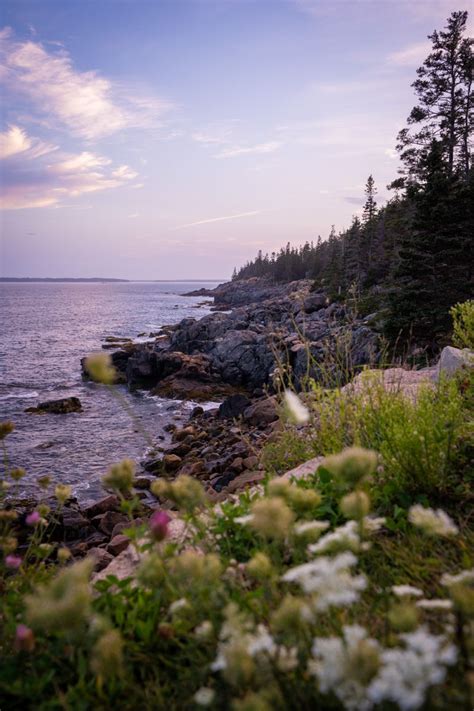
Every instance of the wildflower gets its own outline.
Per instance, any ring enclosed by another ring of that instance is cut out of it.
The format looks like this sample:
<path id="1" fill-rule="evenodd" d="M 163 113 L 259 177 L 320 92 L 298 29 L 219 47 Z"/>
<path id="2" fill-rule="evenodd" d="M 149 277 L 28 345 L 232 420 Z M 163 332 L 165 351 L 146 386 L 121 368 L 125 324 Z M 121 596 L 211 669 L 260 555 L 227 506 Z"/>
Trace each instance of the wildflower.
<path id="1" fill-rule="evenodd" d="M 428 535 L 448 537 L 459 534 L 459 530 L 450 517 L 442 509 L 435 510 L 418 505 L 410 507 L 408 517 L 410 522 L 417 527 L 422 529 Z"/>
<path id="2" fill-rule="evenodd" d="M 92 650 L 91 669 L 97 677 L 105 678 L 109 678 L 120 675 L 122 671 L 123 661 L 123 641 L 120 633 L 116 630 L 109 630 L 99 637 Z"/>
<path id="3" fill-rule="evenodd" d="M 265 538 L 274 539 L 284 539 L 288 533 L 294 517 L 292 512 L 282 498 L 278 497 L 271 497 L 273 498 L 259 500 L 252 505 L 251 512 L 252 518 L 249 524 L 254 530 Z"/>
<path id="4" fill-rule="evenodd" d="M 18 544 L 17 539 L 11 536 L 2 536 L 0 539 L 0 548 L 4 553 L 6 555 L 12 552 L 17 548 Z"/>
<path id="5" fill-rule="evenodd" d="M 301 599 L 292 595 L 287 594 L 283 599 L 279 607 L 273 613 L 271 619 L 271 627 L 274 632 L 284 634 L 285 636 L 297 639 L 304 626 L 304 616 L 303 611 L 306 603 Z"/>
<path id="6" fill-rule="evenodd" d="M 14 424 L 10 421 L 4 421 L 0 423 L 0 440 L 4 440 L 7 436 L 13 432 L 15 428 Z"/>
<path id="7" fill-rule="evenodd" d="M 164 511 L 156 510 L 151 516 L 149 520 L 149 524 L 150 530 L 152 536 L 155 541 L 161 541 L 166 538 L 168 530 L 168 525 L 171 520 L 170 516 Z"/>
<path id="8" fill-rule="evenodd" d="M 176 613 L 189 607 L 190 607 L 188 600 L 184 598 L 180 598 L 172 603 L 169 608 L 169 612 L 171 615 L 175 615 Z"/>
<path id="9" fill-rule="evenodd" d="M 367 696 L 367 687 L 376 675 L 380 665 L 380 648 L 377 641 L 367 636 L 367 631 L 359 625 L 343 626 L 343 637 L 315 638 L 312 651 L 314 660 L 309 666 L 310 672 L 317 677 L 320 691 L 327 693 L 332 691 L 343 704 L 344 708 L 355 711 L 365 711 L 373 706 L 372 702 Z"/>
<path id="10" fill-rule="evenodd" d="M 295 486 L 291 486 L 287 494 L 287 501 L 293 510 L 299 514 L 303 514 L 316 508 L 321 504 L 321 495 L 316 491 L 312 489 L 305 489 Z"/>
<path id="11" fill-rule="evenodd" d="M 269 482 L 268 487 L 268 494 L 271 496 L 278 496 L 284 498 L 286 498 L 288 491 L 292 486 L 291 482 L 287 479 L 280 477 L 276 477 Z"/>
<path id="12" fill-rule="evenodd" d="M 161 558 L 156 553 L 152 553 L 145 557 L 144 557 L 139 566 L 137 572 L 137 579 L 142 585 L 151 589 L 155 588 L 163 582 L 165 575 L 165 570 Z"/>
<path id="13" fill-rule="evenodd" d="M 195 628 L 194 632 L 196 637 L 202 640 L 205 640 L 211 637 L 213 633 L 213 625 L 209 620 L 205 620 L 199 625 Z"/>
<path id="14" fill-rule="evenodd" d="M 51 483 L 51 477 L 48 475 L 43 475 L 37 479 L 37 482 L 41 489 L 47 489 Z"/>
<path id="15" fill-rule="evenodd" d="M 124 494 L 131 490 L 133 483 L 135 469 L 135 465 L 133 461 L 129 459 L 124 459 L 119 463 L 112 465 L 102 480 L 105 487 L 106 488 L 112 489 Z"/>
<path id="16" fill-rule="evenodd" d="M 112 364 L 112 360 L 109 354 L 99 353 L 95 353 L 87 357 L 85 361 L 85 369 L 87 373 L 94 381 L 106 384 L 114 384 L 116 377 L 116 371 Z"/>
<path id="17" fill-rule="evenodd" d="M 474 617 L 474 569 L 462 571 L 460 574 L 454 575 L 444 574 L 441 579 L 441 583 L 449 588 L 449 594 L 456 608 L 466 617 Z"/>
<path id="18" fill-rule="evenodd" d="M 27 619 L 33 628 L 42 629 L 46 631 L 59 630 L 78 630 L 89 615 L 91 602 L 91 591 L 87 580 L 93 568 L 93 561 L 87 557 L 86 559 L 62 570 L 49 584 L 39 586 L 34 593 L 25 598 Z"/>
<path id="19" fill-rule="evenodd" d="M 418 626 L 418 613 L 416 607 L 410 602 L 404 602 L 392 605 L 388 613 L 388 619 L 393 629 L 399 632 L 411 632 Z"/>
<path id="20" fill-rule="evenodd" d="M 453 604 L 451 600 L 443 599 L 423 599 L 416 602 L 416 606 L 421 609 L 431 611 L 429 610 L 440 611 L 451 611 L 453 608 Z"/>
<path id="21" fill-rule="evenodd" d="M 399 597 L 403 597 L 407 596 L 412 597 L 419 597 L 423 596 L 423 591 L 418 588 L 408 585 L 394 585 L 391 589 L 394 594 Z"/>
<path id="22" fill-rule="evenodd" d="M 273 711 L 275 707 L 274 698 L 267 698 L 269 695 L 267 689 L 261 692 L 247 692 L 243 698 L 234 699 L 232 703 L 232 711 Z"/>
<path id="23" fill-rule="evenodd" d="M 222 567 L 219 557 L 215 554 L 210 554 L 204 555 L 193 550 L 186 550 L 170 562 L 170 573 L 175 584 L 185 592 L 191 587 L 213 587 L 219 582 L 222 571 Z"/>
<path id="24" fill-rule="evenodd" d="M 298 667 L 298 651 L 296 647 L 289 648 L 284 646 L 279 646 L 278 649 L 276 659 L 276 665 L 279 671 L 286 673 L 291 671 Z"/>
<path id="25" fill-rule="evenodd" d="M 360 550 L 361 544 L 357 523 L 354 521 L 350 521 L 342 526 L 338 527 L 332 532 L 326 534 L 319 539 L 317 543 L 308 545 L 308 551 L 315 554 L 328 553 L 332 553 L 344 550 L 349 550 L 356 552 Z"/>
<path id="26" fill-rule="evenodd" d="M 474 583 L 474 568 L 469 570 L 465 570 L 459 573 L 460 574 L 453 575 L 446 573 L 441 577 L 441 584 L 447 587 L 451 587 L 455 585 L 461 584 L 465 584 Z"/>
<path id="27" fill-rule="evenodd" d="M 271 562 L 267 555 L 262 552 L 257 552 L 247 564 L 246 569 L 249 575 L 256 580 L 262 581 L 271 577 L 273 573 L 273 567 Z"/>
<path id="28" fill-rule="evenodd" d="M 296 424 L 304 424 L 308 422 L 310 418 L 310 414 L 308 408 L 304 405 L 300 399 L 293 391 L 286 389 L 284 393 L 284 401 L 286 410 L 290 420 Z"/>
<path id="29" fill-rule="evenodd" d="M 369 534 L 378 531 L 386 522 L 386 517 L 381 517 L 365 516 L 362 521 L 362 526 L 364 533 Z"/>
<path id="30" fill-rule="evenodd" d="M 14 646 L 17 651 L 33 652 L 35 645 L 35 639 L 33 631 L 30 628 L 23 624 L 19 624 L 16 629 L 15 635 Z"/>
<path id="31" fill-rule="evenodd" d="M 63 546 L 59 548 L 57 552 L 57 556 L 59 563 L 63 564 L 68 560 L 71 558 L 71 552 L 68 548 Z"/>
<path id="32" fill-rule="evenodd" d="M 340 510 L 346 518 L 360 520 L 367 515 L 370 509 L 370 500 L 366 493 L 362 491 L 355 491 L 343 497 L 340 502 Z"/>
<path id="33" fill-rule="evenodd" d="M 14 570 L 19 569 L 22 563 L 22 558 L 16 555 L 12 554 L 5 556 L 5 563 L 6 567 Z"/>
<path id="34" fill-rule="evenodd" d="M 38 525 L 42 520 L 42 516 L 41 518 L 39 511 L 34 511 L 28 515 L 27 516 L 25 520 L 26 525 L 33 527 Z"/>
<path id="35" fill-rule="evenodd" d="M 37 511 L 39 512 L 42 517 L 46 517 L 50 512 L 50 508 L 47 504 L 43 503 L 40 503 L 37 507 Z"/>
<path id="36" fill-rule="evenodd" d="M 304 592 L 314 594 L 313 604 L 316 610 L 323 611 L 333 606 L 347 606 L 358 600 L 360 592 L 366 588 L 367 582 L 364 575 L 353 576 L 349 570 L 357 563 L 357 558 L 350 552 L 344 552 L 332 558 L 326 557 L 321 557 L 311 562 L 298 566 L 287 571 L 282 578 L 285 582 L 295 582 L 303 588 Z"/>
<path id="37" fill-rule="evenodd" d="M 11 478 L 15 481 L 19 481 L 20 480 L 26 475 L 26 471 L 22 468 L 12 468 L 9 473 Z"/>
<path id="38" fill-rule="evenodd" d="M 158 497 L 165 497 L 176 503 L 180 510 L 192 513 L 195 509 L 203 506 L 206 502 L 206 494 L 200 482 L 187 475 L 181 475 L 172 483 L 162 480 L 155 481 L 151 486 L 151 490 L 154 495 Z"/>
<path id="39" fill-rule="evenodd" d="M 408 711 L 421 707 L 425 700 L 426 693 L 430 686 L 442 683 L 446 675 L 446 667 L 456 663 L 457 654 L 455 646 L 447 643 L 446 638 L 441 635 L 432 635 L 426 628 L 422 627 L 416 631 L 402 636 L 405 648 L 384 650 L 381 655 L 382 667 L 368 689 L 368 696 L 375 704 L 379 704 L 383 701 L 391 701 L 397 704 L 403 711 Z"/>
<path id="40" fill-rule="evenodd" d="M 201 687 L 194 695 L 194 700 L 197 705 L 204 706 L 209 706 L 213 701 L 215 697 L 215 691 L 208 687 Z"/>
<path id="41" fill-rule="evenodd" d="M 271 636 L 265 627 L 266 626 L 259 624 L 255 633 L 249 636 L 247 646 L 247 650 L 250 656 L 254 657 L 261 653 L 265 653 L 271 656 L 273 656 L 276 651 L 276 646 L 272 636 Z"/>
<path id="42" fill-rule="evenodd" d="M 295 524 L 293 531 L 296 536 L 303 538 L 309 541 L 313 541 L 317 540 L 320 536 L 322 532 L 328 528 L 330 524 L 326 521 L 309 521 Z"/>
<path id="43" fill-rule="evenodd" d="M 71 498 L 72 489 L 71 486 L 63 484 L 58 484 L 55 488 L 55 496 L 59 503 L 59 504 L 64 505 L 67 500 Z"/>
<path id="44" fill-rule="evenodd" d="M 47 543 L 42 543 L 37 546 L 37 553 L 39 557 L 44 558 L 48 557 L 51 553 L 55 547 L 51 544 Z"/>
<path id="45" fill-rule="evenodd" d="M 375 452 L 358 447 L 352 447 L 346 449 L 339 454 L 328 457 L 323 461 L 322 466 L 334 475 L 338 479 L 352 488 L 371 475 L 375 472 L 377 465 L 377 455 Z"/>

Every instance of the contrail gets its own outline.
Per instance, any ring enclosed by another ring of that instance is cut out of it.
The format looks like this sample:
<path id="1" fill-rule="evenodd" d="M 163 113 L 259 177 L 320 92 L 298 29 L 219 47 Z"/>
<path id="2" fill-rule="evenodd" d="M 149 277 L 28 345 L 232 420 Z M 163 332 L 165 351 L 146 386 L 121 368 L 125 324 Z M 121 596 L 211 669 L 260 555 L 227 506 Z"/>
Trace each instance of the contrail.
<path id="1" fill-rule="evenodd" d="M 191 223 L 185 224 L 174 228 L 170 231 L 174 231 L 178 230 L 199 225 L 212 223 L 222 221 L 235 219 L 259 214 L 261 213 L 260 209 L 255 211 L 253 211 L 230 215 L 212 218 L 202 220 Z"/>

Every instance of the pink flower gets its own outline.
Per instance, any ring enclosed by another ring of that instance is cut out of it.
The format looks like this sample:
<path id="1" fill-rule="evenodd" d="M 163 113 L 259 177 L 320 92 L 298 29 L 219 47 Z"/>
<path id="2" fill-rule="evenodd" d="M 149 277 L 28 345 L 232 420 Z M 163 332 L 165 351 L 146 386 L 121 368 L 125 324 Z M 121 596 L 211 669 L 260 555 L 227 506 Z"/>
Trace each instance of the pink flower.
<path id="1" fill-rule="evenodd" d="M 160 541 L 166 538 L 168 530 L 168 525 L 171 520 L 170 516 L 166 512 L 157 510 L 151 515 L 149 522 L 150 530 L 153 537 L 156 541 Z"/>
<path id="2" fill-rule="evenodd" d="M 5 559 L 5 563 L 7 567 L 13 569 L 17 569 L 21 566 L 22 562 L 22 558 L 13 554 L 9 554 L 11 555 L 7 555 Z"/>
<path id="3" fill-rule="evenodd" d="M 29 652 L 33 651 L 35 644 L 35 640 L 33 631 L 30 628 L 23 624 L 19 624 L 16 629 L 14 645 L 17 651 L 24 651 Z"/>
<path id="4" fill-rule="evenodd" d="M 33 512 L 29 514 L 26 518 L 26 524 L 29 526 L 35 526 L 41 521 L 41 517 L 38 511 L 33 511 Z"/>

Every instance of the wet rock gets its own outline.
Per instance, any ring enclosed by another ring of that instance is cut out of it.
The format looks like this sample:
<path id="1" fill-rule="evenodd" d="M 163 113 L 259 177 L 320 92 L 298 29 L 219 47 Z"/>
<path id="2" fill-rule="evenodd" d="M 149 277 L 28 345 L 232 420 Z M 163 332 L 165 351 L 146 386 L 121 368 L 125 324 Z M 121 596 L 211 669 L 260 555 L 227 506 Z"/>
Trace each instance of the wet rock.
<path id="1" fill-rule="evenodd" d="M 133 484 L 134 488 L 143 490 L 150 489 L 151 482 L 150 481 L 147 477 L 136 477 L 134 480 Z"/>
<path id="2" fill-rule="evenodd" d="M 163 466 L 166 472 L 172 472 L 177 470 L 182 462 L 182 458 L 175 454 L 165 454 L 163 458 Z"/>
<path id="3" fill-rule="evenodd" d="M 41 414 L 43 413 L 54 414 L 66 414 L 76 412 L 82 412 L 82 407 L 81 402 L 78 397 L 74 397 L 63 398 L 44 402 L 35 407 L 26 408 L 25 412 Z"/>
<path id="4" fill-rule="evenodd" d="M 143 466 L 144 470 L 150 474 L 157 475 L 162 473 L 164 469 L 164 465 L 162 457 L 157 459 L 153 459 L 145 462 Z"/>
<path id="5" fill-rule="evenodd" d="M 115 510 L 120 506 L 120 502 L 117 496 L 113 495 L 109 495 L 87 506 L 82 509 L 83 513 L 90 519 L 100 514 Z"/>
<path id="6" fill-rule="evenodd" d="M 251 404 L 249 398 L 241 394 L 234 394 L 227 398 L 219 407 L 219 417 L 226 419 L 235 419 L 241 416 L 246 408 Z"/>
<path id="7" fill-rule="evenodd" d="M 195 406 L 197 407 L 194 407 L 191 413 L 190 418 L 194 418 L 199 416 L 203 414 L 204 413 L 204 409 L 200 406 Z"/>

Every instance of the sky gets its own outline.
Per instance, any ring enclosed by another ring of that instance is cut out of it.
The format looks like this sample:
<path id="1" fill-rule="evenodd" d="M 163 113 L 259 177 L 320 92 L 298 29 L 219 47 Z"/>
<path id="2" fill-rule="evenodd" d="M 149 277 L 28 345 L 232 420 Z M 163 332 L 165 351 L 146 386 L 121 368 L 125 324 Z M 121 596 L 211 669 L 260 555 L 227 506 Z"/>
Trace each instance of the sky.
<path id="1" fill-rule="evenodd" d="M 361 209 L 367 175 L 374 174 L 380 205 L 391 196 L 385 187 L 397 174 L 396 136 L 416 100 L 410 86 L 429 49 L 428 33 L 442 28 L 452 10 L 469 9 L 463 0 L 158 0 L 3 0 L 0 11 L 0 275 L 22 277 L 115 277 L 131 279 L 224 279 L 259 251 L 271 252 L 290 242 L 295 245 L 328 236 L 332 225 L 342 230 Z"/>

